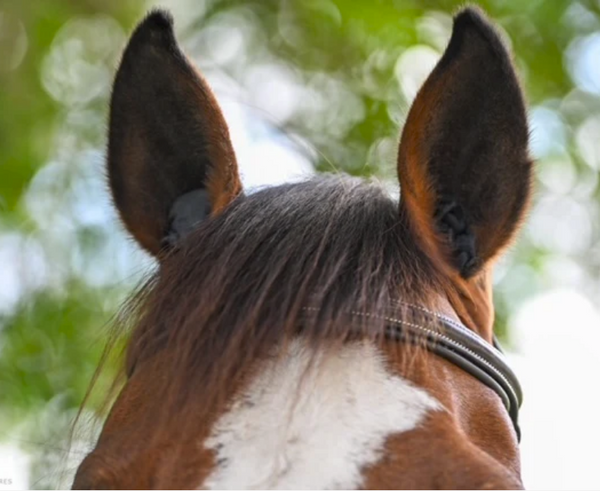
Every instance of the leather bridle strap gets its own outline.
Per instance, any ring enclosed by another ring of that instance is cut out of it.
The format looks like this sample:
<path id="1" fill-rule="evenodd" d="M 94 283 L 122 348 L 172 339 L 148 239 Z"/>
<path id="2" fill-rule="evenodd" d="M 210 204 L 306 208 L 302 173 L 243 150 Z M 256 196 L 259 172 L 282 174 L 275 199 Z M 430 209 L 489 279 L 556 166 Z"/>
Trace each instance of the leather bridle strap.
<path id="1" fill-rule="evenodd" d="M 518 422 L 518 414 L 523 398 L 521 386 L 516 376 L 506 361 L 504 355 L 497 347 L 497 339 L 492 345 L 462 324 L 448 317 L 414 305 L 403 304 L 406 308 L 392 309 L 390 315 L 382 316 L 366 312 L 353 311 L 346 313 L 352 317 L 360 317 L 364 320 L 371 319 L 385 323 L 385 337 L 394 341 L 405 342 L 420 346 L 441 357 L 468 373 L 497 393 L 506 408 L 514 427 L 519 442 L 521 434 Z M 304 307 L 305 312 L 319 312 L 317 307 Z M 400 309 L 404 315 L 398 315 Z M 409 316 L 407 310 L 412 311 Z"/>
<path id="2" fill-rule="evenodd" d="M 386 337 L 396 340 L 424 346 L 429 351 L 447 360 L 471 375 L 490 388 L 498 394 L 507 410 L 513 424 L 519 442 L 521 434 L 518 422 L 518 413 L 522 400 L 522 391 L 516 376 L 507 363 L 503 354 L 497 349 L 475 334 L 466 327 L 455 322 L 449 323 L 441 318 L 434 329 L 400 319 L 388 318 L 389 322 L 386 328 Z"/>

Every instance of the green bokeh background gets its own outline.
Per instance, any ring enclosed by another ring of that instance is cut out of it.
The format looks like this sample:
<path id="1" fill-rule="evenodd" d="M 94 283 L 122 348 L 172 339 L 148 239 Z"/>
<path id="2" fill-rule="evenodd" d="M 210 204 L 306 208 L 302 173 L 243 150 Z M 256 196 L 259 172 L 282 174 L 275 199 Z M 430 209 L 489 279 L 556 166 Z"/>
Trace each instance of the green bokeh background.
<path id="1" fill-rule="evenodd" d="M 127 239 L 110 207 L 102 172 L 108 95 L 119 54 L 133 25 L 154 4 L 127 0 L 4 0 L 0 5 L 0 441 L 15 442 L 33 455 L 32 486 L 49 487 L 59 482 L 54 468 L 64 455 L 66 431 L 80 403 L 100 357 L 109 322 L 126 295 L 154 264 Z M 206 1 L 174 0 L 161 4 L 173 10 L 181 43 L 221 94 L 229 92 L 275 134 L 303 143 L 306 153 L 318 171 L 336 170 L 393 181 L 395 145 L 421 73 L 440 55 L 451 31 L 451 14 L 464 2 L 388 0 Z M 598 185 L 600 152 L 600 2 L 588 0 L 489 0 L 478 2 L 502 28 L 511 44 L 531 109 L 533 151 L 538 163 L 535 208 L 520 241 L 500 266 L 496 283 L 497 329 L 507 343 L 511 344 L 510 319 L 515 310 L 532 295 L 557 286 L 574 288 L 593 299 L 600 299 L 600 189 Z M 279 74 L 288 85 L 308 90 L 291 94 L 311 95 L 313 103 L 296 100 L 284 114 L 272 115 L 255 93 Z M 99 405 L 100 396 L 90 400 L 91 411 Z"/>

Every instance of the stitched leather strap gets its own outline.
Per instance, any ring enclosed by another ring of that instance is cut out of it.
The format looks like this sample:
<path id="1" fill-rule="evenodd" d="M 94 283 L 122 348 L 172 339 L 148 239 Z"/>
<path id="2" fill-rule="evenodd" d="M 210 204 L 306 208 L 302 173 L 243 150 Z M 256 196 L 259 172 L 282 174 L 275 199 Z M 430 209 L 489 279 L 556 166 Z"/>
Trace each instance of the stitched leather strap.
<path id="1" fill-rule="evenodd" d="M 508 364 L 495 338 L 493 346 L 462 324 L 448 317 L 415 305 L 404 304 L 413 314 L 408 316 L 405 308 L 402 316 L 396 314 L 398 309 L 391 311 L 390 315 L 381 316 L 365 312 L 352 311 L 347 313 L 350 317 L 381 320 L 386 324 L 385 337 L 398 341 L 423 346 L 429 351 L 447 360 L 471 375 L 496 392 L 501 399 L 512 421 L 519 442 L 521 434 L 518 422 L 518 412 L 523 399 L 522 389 L 516 376 Z M 317 313 L 320 309 L 306 306 L 303 311 Z"/>
<path id="2" fill-rule="evenodd" d="M 521 437 L 520 428 L 518 422 L 518 412 L 522 402 L 522 389 L 516 376 L 507 363 L 503 354 L 464 326 L 441 321 L 443 325 L 441 329 L 432 329 L 406 321 L 394 319 L 388 326 L 385 335 L 394 340 L 416 343 L 421 343 L 425 340 L 425 345 L 429 351 L 447 360 L 473 376 L 493 390 L 498 394 L 507 410 L 512 422 L 519 441 Z"/>

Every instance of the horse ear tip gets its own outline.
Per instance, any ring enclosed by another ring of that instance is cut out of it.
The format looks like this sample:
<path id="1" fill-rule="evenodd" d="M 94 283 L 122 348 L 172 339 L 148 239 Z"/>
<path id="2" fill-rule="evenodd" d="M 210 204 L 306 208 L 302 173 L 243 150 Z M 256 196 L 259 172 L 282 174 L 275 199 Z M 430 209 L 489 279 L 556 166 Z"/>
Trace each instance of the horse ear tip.
<path id="1" fill-rule="evenodd" d="M 460 10 L 454 17 L 454 24 L 455 28 L 472 26 L 475 27 L 490 26 L 490 22 L 485 13 L 480 7 L 473 5 L 468 5 Z"/>
<path id="2" fill-rule="evenodd" d="M 144 28 L 154 30 L 167 30 L 172 31 L 174 22 L 172 14 L 168 11 L 164 9 L 157 8 L 150 11 L 145 18 L 140 24 L 140 28 Z"/>
<path id="3" fill-rule="evenodd" d="M 452 37 L 450 44 L 458 48 L 468 32 L 473 33 L 479 38 L 501 59 L 505 58 L 508 51 L 508 46 L 507 41 L 481 7 L 473 5 L 469 5 L 461 10 L 454 16 Z"/>
<path id="4" fill-rule="evenodd" d="M 173 17 L 167 10 L 159 9 L 152 9 L 139 23 L 131 36 L 126 52 L 129 56 L 134 55 L 138 55 L 147 50 L 148 46 L 152 46 L 162 48 L 170 48 L 177 44 L 175 39 L 174 28 L 173 30 L 174 22 Z"/>
<path id="5" fill-rule="evenodd" d="M 497 29 L 493 23 L 489 18 L 483 9 L 478 6 L 470 5 L 461 10 L 455 15 L 453 23 L 453 33 L 461 33 L 467 31 L 476 31 L 489 42 L 497 42 L 491 40 L 498 40 L 502 43 L 501 37 Z"/>
<path id="6" fill-rule="evenodd" d="M 149 42 L 154 45 L 157 41 L 161 44 L 165 42 L 170 43 L 174 37 L 173 30 L 174 21 L 172 15 L 167 10 L 159 9 L 152 9 L 146 16 L 137 26 L 132 36 L 132 40 L 135 44 L 139 43 L 146 44 Z"/>

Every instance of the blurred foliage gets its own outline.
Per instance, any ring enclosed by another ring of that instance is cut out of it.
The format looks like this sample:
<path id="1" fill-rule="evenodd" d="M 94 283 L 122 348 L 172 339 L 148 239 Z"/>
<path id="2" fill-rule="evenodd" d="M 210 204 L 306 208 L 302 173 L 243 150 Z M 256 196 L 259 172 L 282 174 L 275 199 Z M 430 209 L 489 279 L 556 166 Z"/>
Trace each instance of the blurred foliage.
<path id="1" fill-rule="evenodd" d="M 107 104 L 113 72 L 128 32 L 151 4 L 132 0 L 5 0 L 0 6 L 0 434 L 11 438 L 24 421 L 46 421 L 49 414 L 70 414 L 79 405 L 102 350 L 106 324 L 142 273 L 152 268 L 151 261 L 128 242 L 110 206 L 102 172 Z M 451 32 L 451 15 L 463 1 L 355 0 L 173 0 L 161 3 L 172 10 L 182 45 L 209 79 L 221 101 L 242 107 L 254 122 L 270 127 L 270 134 L 283 136 L 320 171 L 342 170 L 356 175 L 375 175 L 394 184 L 397 138 L 415 92 L 439 57 Z M 600 297 L 600 186 L 600 2 L 589 0 L 486 0 L 479 3 L 506 33 L 531 106 L 532 148 L 538 163 L 537 201 L 521 240 L 498 269 L 496 292 L 499 330 L 505 334 L 511 312 L 534 293 L 557 286 L 573 287 L 596 299 Z"/>

